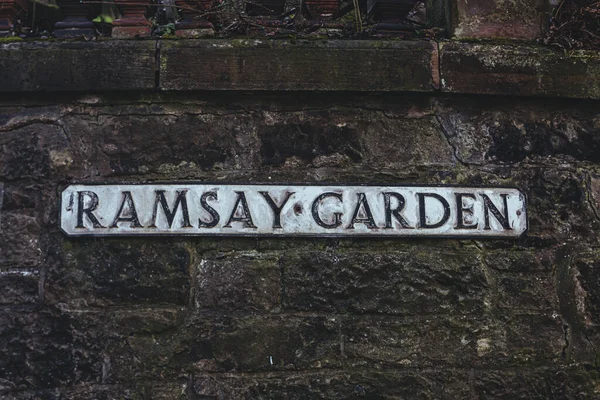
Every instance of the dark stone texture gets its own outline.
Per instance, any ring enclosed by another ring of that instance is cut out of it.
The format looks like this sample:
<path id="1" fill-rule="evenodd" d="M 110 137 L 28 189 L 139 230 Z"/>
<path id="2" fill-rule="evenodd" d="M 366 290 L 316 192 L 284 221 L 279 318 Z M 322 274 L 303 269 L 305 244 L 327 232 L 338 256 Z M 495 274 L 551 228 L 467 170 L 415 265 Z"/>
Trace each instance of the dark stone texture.
<path id="1" fill-rule="evenodd" d="M 556 295 L 554 280 L 549 274 L 545 273 L 538 274 L 527 272 L 526 273 L 510 274 L 502 274 L 497 277 L 498 291 L 498 306 L 501 308 L 507 308 L 524 312 L 533 311 L 550 313 L 557 308 L 558 302 Z"/>
<path id="2" fill-rule="evenodd" d="M 285 287 L 284 307 L 300 310 L 320 310 L 347 313 L 373 313 L 413 315 L 441 312 L 450 313 L 481 313 L 484 307 L 483 301 L 488 285 L 478 257 L 460 253 L 419 251 L 417 247 L 413 252 L 305 252 L 295 255 L 284 255 L 281 261 L 283 268 L 283 283 Z"/>
<path id="3" fill-rule="evenodd" d="M 128 384 L 116 385 L 101 384 L 76 386 L 62 389 L 57 388 L 49 389 L 28 390 L 14 393 L 6 394 L 5 400 L 61 400 L 65 399 L 74 400 L 86 400 L 93 399 L 104 400 L 117 399 L 134 400 L 148 398 L 155 400 L 172 400 L 185 399 L 187 391 L 186 383 L 176 382 L 157 383 L 150 381 L 146 382 L 132 382 Z"/>
<path id="4" fill-rule="evenodd" d="M 66 91 L 147 90 L 155 89 L 155 49 L 156 45 L 154 41 L 67 42 L 40 42 L 34 43 L 29 42 L 0 44 L 0 92 Z"/>
<path id="5" fill-rule="evenodd" d="M 93 344 L 87 343 L 80 337 L 75 336 L 68 315 L 45 312 L 32 312 L 28 313 L 2 312 L 0 316 L 0 383 L 0 394 L 12 390 L 32 388 L 57 387 L 81 383 L 97 379 L 98 373 L 98 355 L 89 353 L 87 346 Z"/>
<path id="6" fill-rule="evenodd" d="M 575 51 L 568 54 L 547 48 L 522 45 L 482 44 L 451 42 L 441 44 L 440 51 L 441 90 L 444 92 L 486 94 L 553 96 L 559 97 L 600 99 L 600 66 L 598 53 L 593 51 Z"/>
<path id="7" fill-rule="evenodd" d="M 461 39 L 522 39 L 533 40 L 539 37 L 543 32 L 543 22 L 546 17 L 542 3 L 532 0 L 520 0 L 512 2 L 478 0 L 474 1 L 458 0 L 452 3 L 452 32 L 454 37 Z"/>
<path id="8" fill-rule="evenodd" d="M 4 270 L 0 270 L 0 305 L 24 305 L 33 304 L 38 302 L 38 295 L 39 273 L 37 270 L 22 269 L 8 269 Z"/>
<path id="9" fill-rule="evenodd" d="M 585 324 L 589 327 L 600 325 L 600 258 L 597 252 L 574 256 L 573 265 L 576 271 L 575 276 L 577 285 L 575 289 L 578 301 L 576 303 Z"/>
<path id="10" fill-rule="evenodd" d="M 0 157 L 0 175 L 8 179 L 39 179 L 49 176 L 55 166 L 54 159 L 67 140 L 59 126 L 33 122 L 31 125 L 20 127 L 4 132 L 0 135 L 0 144 L 4 150 Z"/>
<path id="11" fill-rule="evenodd" d="M 555 370 L 541 368 L 533 370 L 521 370 L 513 371 L 491 370 L 474 373 L 467 370 L 408 370 L 400 371 L 380 370 L 358 370 L 346 372 L 316 372 L 283 376 L 275 375 L 253 377 L 235 376 L 203 375 L 195 376 L 194 387 L 196 393 L 202 396 L 221 398 L 251 399 L 258 398 L 314 399 L 343 398 L 347 399 L 428 398 L 461 399 L 469 398 L 504 399 L 535 399 L 585 398 L 585 393 L 593 393 L 593 383 L 586 380 L 587 374 L 585 370 L 574 368 Z"/>
<path id="12" fill-rule="evenodd" d="M 574 366 L 570 368 L 558 370 L 543 368 L 536 370 L 522 370 L 518 369 L 506 371 L 483 371 L 475 373 L 473 377 L 473 395 L 479 398 L 494 399 L 582 399 L 597 396 L 598 390 L 594 388 L 595 382 L 589 379 L 588 371 L 580 367 Z"/>
<path id="13" fill-rule="evenodd" d="M 206 338 L 200 343 L 211 348 L 214 365 L 218 370 L 229 371 L 264 371 L 284 369 L 300 369 L 319 368 L 338 364 L 340 355 L 339 330 L 339 320 L 334 316 L 306 316 L 281 315 L 265 317 L 248 317 L 244 318 L 230 317 L 223 320 L 207 320 L 199 316 L 201 324 L 195 331 L 201 334 L 208 327 Z"/>
<path id="14" fill-rule="evenodd" d="M 2 214 L 0 221 L 0 268 L 38 267 L 41 263 L 44 256 L 40 241 L 41 225 L 33 213 L 26 211 L 10 211 L 6 212 L 0 211 Z"/>
<path id="15" fill-rule="evenodd" d="M 434 92 L 438 90 L 455 93 L 498 94 L 599 99 L 598 54 L 592 51 L 575 51 L 568 54 L 541 47 L 520 44 L 379 40 L 311 40 L 233 39 L 167 40 L 159 39 L 142 41 L 124 40 L 77 42 L 15 42 L 0 44 L 0 92 L 104 92 L 146 90 L 159 90 L 184 92 L 201 90 L 236 91 Z M 538 34 L 540 24 L 534 22 L 541 12 L 531 5 L 532 0 L 520 0 L 511 4 L 496 1 L 473 3 L 459 2 L 455 33 L 458 37 L 485 38 L 496 36 L 531 39 Z"/>
<path id="16" fill-rule="evenodd" d="M 242 39 L 229 41 L 214 40 L 163 41 L 161 45 L 160 62 L 160 89 L 181 91 L 196 90 L 309 90 L 345 91 L 433 91 L 437 59 L 437 47 L 434 43 L 423 41 L 353 41 L 331 40 L 325 42 L 317 41 L 283 41 Z"/>
<path id="17" fill-rule="evenodd" d="M 278 307 L 281 299 L 281 277 L 277 254 L 241 253 L 230 255 L 216 255 L 217 259 L 208 259 L 203 256 L 195 266 L 194 305 L 200 309 L 211 309 L 223 311 L 241 310 L 256 311 L 268 311 Z"/>
<path id="18" fill-rule="evenodd" d="M 414 370 L 394 371 L 386 370 L 380 371 L 374 370 L 366 371 L 361 369 L 346 372 L 324 371 L 282 375 L 272 374 L 253 377 L 223 375 L 198 375 L 194 377 L 193 385 L 195 394 L 208 397 L 221 398 L 251 399 L 262 398 L 273 399 L 282 398 L 298 400 L 303 399 L 318 399 L 341 398 L 348 399 L 425 398 L 467 398 L 469 394 L 467 373 L 459 370 L 449 371 L 422 371 Z"/>
<path id="19" fill-rule="evenodd" d="M 189 272 L 190 256 L 185 247 L 159 239 L 148 240 L 140 239 L 131 240 L 113 239 L 96 240 L 92 239 L 76 240 L 65 239 L 60 245 L 60 260 L 53 265 L 48 275 L 46 283 L 47 300 L 56 303 L 66 303 L 76 307 L 134 303 L 175 304 L 183 305 L 187 303 L 190 287 L 190 277 Z"/>
<path id="20" fill-rule="evenodd" d="M 456 150 L 456 155 L 463 163 L 480 165 L 499 162 L 510 163 L 539 160 L 553 156 L 560 159 L 595 162 L 600 161 L 598 148 L 600 144 L 597 133 L 600 129 L 600 113 L 595 102 L 578 102 L 565 109 L 566 104 L 561 102 L 548 104 L 542 109 L 535 102 L 523 101 L 517 109 L 508 98 L 485 98 L 486 107 L 482 108 L 468 100 L 462 99 L 455 101 L 442 100 L 438 104 L 438 111 L 436 115 L 450 142 Z"/>
<path id="21" fill-rule="evenodd" d="M 394 93 L 213 91 L 189 93 L 42 94 L 0 97 L 0 192 L 0 397 L 11 399 L 94 399 L 417 398 L 592 399 L 598 397 L 599 300 L 598 259 L 600 220 L 600 170 L 595 149 L 600 117 L 597 102 L 568 99 Z M 184 237 L 67 239 L 58 229 L 58 195 L 70 182 L 147 182 L 176 180 L 233 183 L 272 182 L 484 185 L 520 187 L 528 197 L 529 233 L 518 240 L 451 240 L 447 239 Z M 288 51 L 284 44 L 272 51 Z"/>
<path id="22" fill-rule="evenodd" d="M 388 368 L 441 368 L 455 366 L 466 367 L 512 365 L 519 366 L 546 363 L 560 363 L 565 342 L 561 321 L 549 318 L 528 315 L 512 317 L 510 321 L 485 318 L 473 318 L 469 316 L 457 316 L 435 315 L 437 316 L 403 317 L 373 316 L 343 318 L 342 331 L 345 355 L 351 364 L 355 366 L 367 365 Z"/>

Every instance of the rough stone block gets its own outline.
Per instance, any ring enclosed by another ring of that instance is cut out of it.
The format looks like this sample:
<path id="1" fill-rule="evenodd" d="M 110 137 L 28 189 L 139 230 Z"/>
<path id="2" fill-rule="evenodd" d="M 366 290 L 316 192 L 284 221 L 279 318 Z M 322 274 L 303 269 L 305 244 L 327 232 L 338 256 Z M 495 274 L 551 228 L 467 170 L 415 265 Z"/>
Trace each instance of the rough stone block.
<path id="1" fill-rule="evenodd" d="M 488 285 L 476 255 L 467 253 L 439 251 L 433 252 L 423 248 L 407 252 L 372 252 L 326 251 L 284 255 L 281 262 L 283 267 L 284 307 L 304 311 L 324 310 L 346 313 L 378 313 L 408 315 L 435 313 L 479 313 L 484 307 L 484 298 L 488 291 Z"/>
<path id="2" fill-rule="evenodd" d="M 136 110 L 125 107 L 93 107 L 83 113 L 101 113 L 99 117 L 67 116 L 61 119 L 66 135 L 71 141 L 68 147 L 59 147 L 45 155 L 47 161 L 43 165 L 46 169 L 78 179 L 100 176 L 147 175 L 151 174 L 169 180 L 194 176 L 206 178 L 206 171 L 238 171 L 246 174 L 263 166 L 282 167 L 283 180 L 294 180 L 286 175 L 300 172 L 297 167 L 316 168 L 346 168 L 359 165 L 377 169 L 402 169 L 408 164 L 414 168 L 438 166 L 452 167 L 456 164 L 452 149 L 440 131 L 439 126 L 433 117 L 419 117 L 427 110 L 413 110 L 417 116 L 403 118 L 357 107 L 325 110 L 264 111 L 258 114 L 251 113 L 242 105 L 230 105 L 228 113 L 215 112 L 206 106 L 192 107 L 165 107 L 158 105 L 151 109 L 142 107 Z M 62 158 L 69 162 L 62 167 L 54 166 Z M 49 160 L 48 154 L 53 155 L 55 161 Z"/>
<path id="3" fill-rule="evenodd" d="M 495 271 L 511 273 L 519 273 L 528 276 L 529 274 L 536 275 L 545 273 L 550 275 L 553 269 L 554 257 L 554 252 L 542 250 L 540 251 L 512 251 L 508 252 L 504 250 L 498 251 L 487 251 L 483 258 L 486 265 Z"/>
<path id="4" fill-rule="evenodd" d="M 567 54 L 544 47 L 520 45 L 479 44 L 455 42 L 441 44 L 440 54 L 441 88 L 443 92 L 482 94 L 497 94 L 517 96 L 552 96 L 572 98 L 600 98 L 600 54 L 592 51 L 575 51 Z"/>
<path id="5" fill-rule="evenodd" d="M 397 371 L 391 370 L 355 369 L 350 371 L 330 371 L 261 375 L 257 376 L 233 375 L 219 375 L 199 374 L 194 376 L 193 385 L 194 393 L 199 396 L 218 398 L 233 398 L 243 400 L 262 398 L 283 398 L 292 400 L 309 399 L 326 399 L 339 398 L 348 399 L 421 398 L 465 399 L 470 397 L 468 372 L 467 371 L 438 369 L 434 371 L 406 370 Z"/>
<path id="6" fill-rule="evenodd" d="M 78 385 L 64 388 L 38 389 L 33 389 L 10 393 L 5 393 L 3 399 L 8 400 L 60 400 L 64 399 L 75 400 L 104 399 L 139 399 L 150 398 L 154 400 L 173 400 L 186 399 L 187 387 L 186 383 L 176 382 L 131 382 L 127 384 L 114 385 L 102 384 Z"/>
<path id="7" fill-rule="evenodd" d="M 10 269 L 6 270 L 0 270 L 0 305 L 20 305 L 38 303 L 38 287 L 39 273 L 37 270 L 23 269 Z"/>
<path id="8" fill-rule="evenodd" d="M 64 239 L 56 245 L 60 255 L 60 261 L 51 267 L 46 282 L 46 293 L 48 301 L 52 303 L 60 302 L 69 304 L 74 307 L 97 306 L 106 306 L 114 304 L 148 303 L 159 304 L 187 304 L 190 287 L 190 279 L 189 270 L 190 256 L 187 250 L 173 241 L 158 239 L 149 240 L 139 239 L 104 239 L 74 240 Z"/>
<path id="9" fill-rule="evenodd" d="M 54 314 L 47 312 L 1 312 L 0 317 L 0 396 L 4 398 L 3 393 L 13 390 L 21 390 L 33 387 L 40 388 L 50 388 L 70 385 L 97 380 L 101 375 L 101 365 L 97 354 L 90 352 L 89 343 L 84 344 L 74 335 L 68 316 Z"/>
<path id="10" fill-rule="evenodd" d="M 183 41 L 166 41 L 162 43 L 160 55 L 160 89 L 184 91 L 191 90 L 311 90 L 334 91 L 434 91 L 437 80 L 437 52 L 435 43 L 422 41 L 346 41 L 330 40 L 325 43 L 317 41 L 233 40 L 187 40 Z"/>
<path id="11" fill-rule="evenodd" d="M 220 312 L 236 310 L 259 311 L 268 311 L 278 307 L 281 299 L 281 277 L 277 254 L 265 254 L 250 252 L 219 256 L 217 259 L 203 258 L 195 265 L 195 275 L 194 296 L 195 306 L 200 309 L 213 309 Z"/>
<path id="12" fill-rule="evenodd" d="M 452 3 L 454 13 L 453 18 L 453 36 L 460 39 L 476 38 L 481 39 L 523 39 L 534 40 L 540 36 L 543 28 L 542 24 L 546 16 L 540 6 L 543 3 L 536 0 L 519 0 L 515 1 L 495 0 L 477 0 L 473 1 L 459 0 Z"/>
<path id="13" fill-rule="evenodd" d="M 541 367 L 537 369 L 485 370 L 475 372 L 472 378 L 473 397 L 477 398 L 496 399 L 562 399 L 593 398 L 598 397 L 599 392 L 598 387 L 599 381 L 596 374 L 590 371 L 586 371 L 583 367 L 575 365 L 558 369 Z"/>
<path id="14" fill-rule="evenodd" d="M 40 179 L 50 175 L 54 167 L 51 155 L 54 150 L 65 148 L 67 139 L 59 127 L 51 124 L 37 123 L 33 117 L 31 120 L 21 121 L 24 127 L 7 130 L 0 135 L 0 145 L 4 149 L 0 156 L 0 175 L 12 180 L 19 179 Z"/>
<path id="15" fill-rule="evenodd" d="M 0 92 L 37 91 L 80 91 L 131 90 L 152 90 L 155 86 L 155 52 L 156 45 L 154 41 L 129 41 L 55 42 L 50 41 L 33 43 L 29 42 L 0 44 Z"/>
<path id="16" fill-rule="evenodd" d="M 133 307 L 129 309 L 121 309 L 111 312 L 91 312 L 79 313 L 75 311 L 69 313 L 73 321 L 75 333 L 83 341 L 93 346 L 93 351 L 101 357 L 102 381 L 106 383 L 119 384 L 127 384 L 133 381 L 153 380 L 157 382 L 180 378 L 191 365 L 188 358 L 181 355 L 190 350 L 182 345 L 184 334 L 184 308 L 160 307 Z"/>
<path id="17" fill-rule="evenodd" d="M 210 372 L 245 372 L 316 369 L 340 365 L 340 355 L 339 319 L 335 317 L 283 315 L 251 316 L 240 314 L 226 315 L 211 313 L 194 313 L 191 318 L 178 320 L 179 327 L 150 332 L 137 329 L 128 325 L 121 327 L 117 319 L 109 318 L 107 324 L 114 327 L 102 330 L 102 352 L 107 358 L 106 374 L 108 381 L 117 383 L 135 379 L 167 379 L 180 377 L 189 371 Z M 98 323 L 80 322 L 93 329 L 89 331 L 93 340 Z M 132 331 L 126 334 L 128 328 Z"/>
<path id="18" fill-rule="evenodd" d="M 533 274 L 535 273 L 523 273 L 521 274 L 502 274 L 497 278 L 498 282 L 498 295 L 497 304 L 499 308 L 505 308 L 513 310 L 519 310 L 523 312 L 544 312 L 551 314 L 559 309 L 557 293 L 554 278 L 551 273 Z"/>
<path id="19" fill-rule="evenodd" d="M 0 222 L 0 267 L 8 268 L 23 267 L 39 267 L 43 259 L 44 255 L 40 243 L 41 226 L 37 218 L 31 214 L 30 210 L 21 210 L 6 212 L 0 211 L 2 215 Z"/>
<path id="20" fill-rule="evenodd" d="M 594 134 L 600 127 L 598 116 L 598 109 L 592 102 L 586 103 L 568 104 L 561 101 L 545 101 L 543 109 L 530 99 L 524 99 L 489 97 L 475 99 L 467 97 L 450 101 L 444 99 L 438 103 L 436 115 L 447 138 L 456 151 L 456 156 L 462 163 L 479 165 L 501 163 L 536 162 L 547 162 L 554 160 L 599 162 L 600 139 Z"/>
<path id="21" fill-rule="evenodd" d="M 208 328 L 209 336 L 203 342 L 211 348 L 214 364 L 219 370 L 230 371 L 265 371 L 287 369 L 298 369 L 319 368 L 338 364 L 340 355 L 339 326 L 340 320 L 335 317 L 281 315 L 280 316 L 235 318 L 231 316 L 219 324 L 215 319 Z M 199 365 L 206 365 L 205 361 Z"/>
<path id="22" fill-rule="evenodd" d="M 600 254 L 595 252 L 576 255 L 573 260 L 573 265 L 576 271 L 574 276 L 576 284 L 574 288 L 575 303 L 582 319 L 585 325 L 591 327 L 600 325 Z"/>
<path id="23" fill-rule="evenodd" d="M 171 180 L 180 177 L 188 177 L 192 174 L 201 174 L 207 170 L 226 170 L 246 168 L 250 169 L 257 167 L 257 146 L 255 138 L 247 134 L 257 128 L 251 117 L 240 110 L 229 115 L 217 116 L 198 108 L 191 112 L 185 109 L 170 111 L 161 109 L 157 105 L 157 111 L 146 108 L 135 110 L 121 108 L 94 110 L 103 114 L 97 118 L 73 117 L 64 119 L 65 129 L 73 144 L 70 150 L 73 161 L 69 173 L 76 177 L 105 176 L 117 176 L 139 174 L 155 174 Z M 119 113 L 132 113 L 137 114 L 120 116 Z"/>
<path id="24" fill-rule="evenodd" d="M 473 318 L 469 316 L 433 316 L 404 318 L 381 316 L 350 316 L 342 318 L 342 331 L 344 346 L 344 354 L 351 366 L 365 365 L 376 366 L 380 368 L 415 368 L 462 367 L 510 365 L 536 365 L 541 362 L 551 363 L 560 362 L 563 348 L 565 344 L 564 335 L 560 321 L 533 315 L 524 317 L 518 316 L 499 321 L 489 318 Z"/>
<path id="25" fill-rule="evenodd" d="M 439 124 L 434 117 L 427 118 L 401 119 L 387 117 L 384 112 L 382 116 L 370 115 L 370 123 L 365 125 L 363 134 L 369 165 L 375 168 L 402 169 L 408 166 L 438 166 L 448 168 L 452 168 L 456 163 L 453 150 L 441 131 Z"/>

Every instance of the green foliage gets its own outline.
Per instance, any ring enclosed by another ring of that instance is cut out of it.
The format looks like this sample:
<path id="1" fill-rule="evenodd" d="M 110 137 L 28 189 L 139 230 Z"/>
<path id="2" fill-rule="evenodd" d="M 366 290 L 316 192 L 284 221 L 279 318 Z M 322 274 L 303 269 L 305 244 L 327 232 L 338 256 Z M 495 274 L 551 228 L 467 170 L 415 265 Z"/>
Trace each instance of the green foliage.
<path id="1" fill-rule="evenodd" d="M 92 22 L 99 23 L 105 23 L 112 24 L 114 20 L 114 19 L 111 15 L 102 13 L 104 14 L 101 14 L 97 16 L 97 17 L 92 20 Z"/>
<path id="2" fill-rule="evenodd" d="M 155 33 L 156 34 L 160 36 L 169 36 L 174 35 L 176 30 L 175 25 L 173 22 L 164 25 L 160 25 L 156 28 Z"/>

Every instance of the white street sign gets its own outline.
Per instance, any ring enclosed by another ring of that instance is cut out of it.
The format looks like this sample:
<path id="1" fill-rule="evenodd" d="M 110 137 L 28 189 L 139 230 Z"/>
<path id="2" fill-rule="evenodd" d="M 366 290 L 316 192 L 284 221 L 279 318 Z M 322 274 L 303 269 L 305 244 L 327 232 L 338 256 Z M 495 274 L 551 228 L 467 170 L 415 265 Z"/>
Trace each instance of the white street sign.
<path id="1" fill-rule="evenodd" d="M 518 237 L 527 231 L 526 199 L 523 193 L 513 188 L 455 187 L 445 186 L 255 185 L 178 183 L 174 184 L 108 184 L 70 185 L 61 194 L 60 227 L 68 236 L 207 235 L 248 236 L 431 236 L 456 237 Z"/>

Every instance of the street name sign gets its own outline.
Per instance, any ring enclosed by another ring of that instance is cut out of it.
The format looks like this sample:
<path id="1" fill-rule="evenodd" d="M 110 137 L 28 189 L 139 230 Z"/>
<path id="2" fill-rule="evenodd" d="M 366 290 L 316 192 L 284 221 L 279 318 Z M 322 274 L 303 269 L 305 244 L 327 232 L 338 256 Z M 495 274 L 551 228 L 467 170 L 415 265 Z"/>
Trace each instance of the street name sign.
<path id="1" fill-rule="evenodd" d="M 142 236 L 146 235 L 245 236 L 381 236 L 501 237 L 508 238 L 522 236 L 527 230 L 526 197 L 516 188 L 501 188 L 434 186 L 314 185 L 293 185 L 180 183 L 154 184 L 76 184 L 66 187 L 61 194 L 60 227 L 68 236 Z"/>

